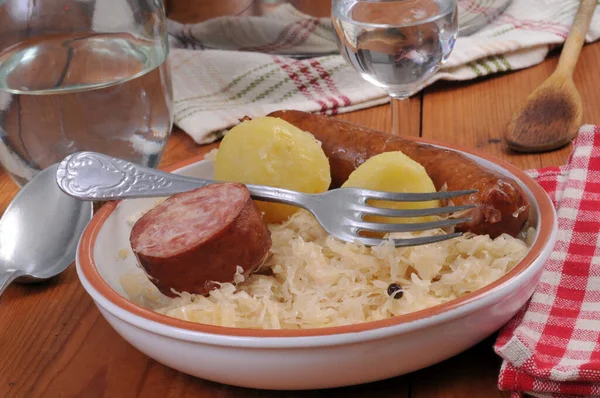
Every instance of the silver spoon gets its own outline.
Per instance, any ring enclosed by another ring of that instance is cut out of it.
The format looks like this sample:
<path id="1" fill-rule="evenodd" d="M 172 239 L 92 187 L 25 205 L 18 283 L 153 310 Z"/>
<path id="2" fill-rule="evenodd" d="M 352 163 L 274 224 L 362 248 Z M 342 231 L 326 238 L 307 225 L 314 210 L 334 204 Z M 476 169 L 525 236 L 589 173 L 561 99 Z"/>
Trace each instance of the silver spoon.
<path id="1" fill-rule="evenodd" d="M 93 214 L 93 203 L 77 200 L 63 193 L 56 184 L 55 177 L 57 165 L 55 164 L 40 172 L 21 189 L 10 204 L 0 220 L 0 295 L 11 282 L 38 282 L 54 277 L 66 269 L 74 260 L 78 241 L 83 231 Z"/>

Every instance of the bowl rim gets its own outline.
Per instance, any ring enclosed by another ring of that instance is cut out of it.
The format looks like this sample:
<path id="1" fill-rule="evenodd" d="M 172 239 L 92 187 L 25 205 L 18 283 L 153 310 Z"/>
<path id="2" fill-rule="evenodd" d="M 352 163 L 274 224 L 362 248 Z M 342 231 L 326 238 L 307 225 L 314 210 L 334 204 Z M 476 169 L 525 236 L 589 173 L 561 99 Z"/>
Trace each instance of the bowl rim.
<path id="1" fill-rule="evenodd" d="M 227 327 L 196 323 L 167 316 L 139 306 L 118 293 L 103 279 L 98 270 L 93 255 L 97 237 L 104 223 L 121 201 L 108 202 L 98 210 L 82 234 L 77 254 L 78 275 L 87 292 L 96 300 L 89 290 L 94 289 L 98 295 L 120 310 L 148 321 L 181 330 L 186 335 L 196 332 L 204 334 L 226 336 L 234 338 L 273 338 L 308 337 L 338 335 L 376 330 L 427 319 L 458 309 L 486 297 L 503 288 L 530 268 L 556 237 L 557 221 L 554 206 L 547 194 L 540 185 L 523 171 L 508 162 L 491 155 L 428 139 L 417 137 L 402 137 L 410 140 L 442 147 L 478 157 L 499 166 L 515 176 L 531 193 L 535 199 L 540 217 L 537 238 L 526 256 L 510 271 L 495 281 L 471 293 L 438 305 L 410 313 L 379 320 L 350 325 L 305 329 L 258 329 Z M 176 163 L 163 169 L 172 172 L 199 162 L 205 159 L 205 155 L 197 155 Z"/>

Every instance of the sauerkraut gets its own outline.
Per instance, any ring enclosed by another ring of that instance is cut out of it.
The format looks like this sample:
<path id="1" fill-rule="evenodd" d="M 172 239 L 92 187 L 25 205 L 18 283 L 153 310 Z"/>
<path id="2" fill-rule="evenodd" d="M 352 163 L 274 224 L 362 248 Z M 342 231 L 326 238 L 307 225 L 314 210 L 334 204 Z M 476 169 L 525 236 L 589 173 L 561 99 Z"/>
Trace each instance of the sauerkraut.
<path id="1" fill-rule="evenodd" d="M 168 298 L 159 292 L 140 269 L 122 275 L 121 284 L 128 297 L 137 304 L 162 314 L 193 322 L 230 327 L 269 329 L 303 329 L 354 324 L 383 319 L 427 308 L 450 301 L 488 285 L 512 269 L 529 251 L 527 235 L 523 241 L 505 234 L 492 240 L 486 235 L 465 234 L 461 237 L 433 244 L 396 249 L 390 241 L 376 247 L 344 243 L 328 235 L 308 212 L 300 210 L 282 225 L 269 225 L 273 242 L 270 255 L 258 272 L 245 279 L 241 273 L 235 275 L 235 284 L 224 283 L 205 297 L 182 292 L 175 298 Z M 442 229 L 416 233 L 391 233 L 390 238 L 443 234 Z M 389 297 L 387 290 L 391 283 L 400 284 L 403 293 L 400 299 Z"/>

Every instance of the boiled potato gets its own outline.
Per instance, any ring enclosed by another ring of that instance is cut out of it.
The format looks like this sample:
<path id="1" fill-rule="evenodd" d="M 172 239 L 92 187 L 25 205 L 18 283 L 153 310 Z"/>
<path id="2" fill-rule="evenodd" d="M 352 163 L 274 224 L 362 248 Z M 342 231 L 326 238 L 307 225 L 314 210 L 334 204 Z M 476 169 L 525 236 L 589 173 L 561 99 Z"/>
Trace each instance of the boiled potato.
<path id="1" fill-rule="evenodd" d="M 301 130 L 282 119 L 270 117 L 259 117 L 241 123 L 230 130 L 225 136 L 220 145 L 214 166 L 214 178 L 218 180 L 271 186 L 309 193 L 319 193 L 327 190 L 331 182 L 330 168 L 329 163 L 318 141 L 309 133 Z M 299 207 L 256 201 L 263 213 L 267 223 L 278 223 L 284 221 L 297 211 Z"/>
<path id="2" fill-rule="evenodd" d="M 422 166 L 399 151 L 387 152 L 371 157 L 350 174 L 348 179 L 341 187 L 352 187 L 391 192 L 406 192 L 419 193 L 436 192 L 434 184 Z M 378 207 L 397 209 L 416 209 L 436 207 L 441 206 L 438 200 L 423 202 L 401 202 L 370 200 L 368 204 Z M 436 220 L 434 216 L 424 217 L 396 218 L 377 216 L 367 216 L 364 220 L 375 222 L 397 223 L 402 222 L 412 223 Z"/>

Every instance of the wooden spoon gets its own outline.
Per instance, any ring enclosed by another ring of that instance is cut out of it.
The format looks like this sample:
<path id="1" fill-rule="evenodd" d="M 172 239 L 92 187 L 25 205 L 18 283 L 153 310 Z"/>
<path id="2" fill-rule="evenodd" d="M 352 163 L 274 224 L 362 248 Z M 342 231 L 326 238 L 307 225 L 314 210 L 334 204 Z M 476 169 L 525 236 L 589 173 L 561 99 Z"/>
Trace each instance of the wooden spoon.
<path id="1" fill-rule="evenodd" d="M 521 152 L 543 152 L 559 148 L 569 143 L 577 134 L 582 122 L 582 103 L 581 98 L 573 81 L 573 73 L 587 33 L 598 0 L 581 0 L 579 7 L 572 26 L 561 53 L 557 67 L 553 74 L 528 96 L 525 104 L 514 114 L 505 134 L 505 139 L 510 149 Z"/>

